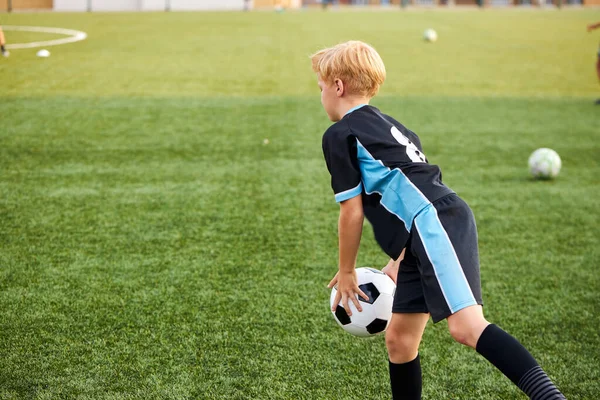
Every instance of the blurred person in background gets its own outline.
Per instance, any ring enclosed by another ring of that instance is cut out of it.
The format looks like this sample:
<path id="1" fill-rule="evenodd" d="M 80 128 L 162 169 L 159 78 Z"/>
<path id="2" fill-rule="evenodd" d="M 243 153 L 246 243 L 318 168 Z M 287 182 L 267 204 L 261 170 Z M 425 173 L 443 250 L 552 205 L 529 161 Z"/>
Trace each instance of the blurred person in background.
<path id="1" fill-rule="evenodd" d="M 600 47 L 599 47 L 597 55 L 596 70 L 599 79 L 600 81 Z M 587 27 L 588 32 L 590 32 L 598 28 L 600 28 L 600 22 L 598 22 L 594 24 L 589 24 Z M 600 105 L 600 99 L 599 99 L 597 100 L 596 100 L 595 104 Z"/>
<path id="2" fill-rule="evenodd" d="M 6 44 L 6 43 L 3 31 L 1 27 L 0 25 L 0 51 L 3 57 L 8 57 L 10 53 L 8 51 L 5 46 Z"/>

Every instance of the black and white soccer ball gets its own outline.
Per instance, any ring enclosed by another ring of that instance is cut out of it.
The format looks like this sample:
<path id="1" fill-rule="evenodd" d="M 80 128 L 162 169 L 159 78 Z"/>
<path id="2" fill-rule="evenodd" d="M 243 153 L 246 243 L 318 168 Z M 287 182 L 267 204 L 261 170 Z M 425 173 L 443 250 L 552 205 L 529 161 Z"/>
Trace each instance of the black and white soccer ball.
<path id="1" fill-rule="evenodd" d="M 349 306 L 352 312 L 352 316 L 349 316 L 341 304 L 338 304 L 332 313 L 337 323 L 346 331 L 356 336 L 367 337 L 375 335 L 385 331 L 391 319 L 393 300 L 396 286 L 391 278 L 384 273 L 376 269 L 370 268 L 356 268 L 358 284 L 359 287 L 369 298 L 368 302 L 358 295 L 358 298 L 361 303 L 363 311 L 358 313 L 353 303 L 349 300 Z M 331 290 L 330 303 L 330 309 L 332 308 L 337 292 L 337 285 Z"/>
<path id="2" fill-rule="evenodd" d="M 562 164 L 561 159 L 557 152 L 548 148 L 539 148 L 531 154 L 528 160 L 529 171 L 534 178 L 545 179 L 551 179 L 557 176 L 560 171 Z"/>

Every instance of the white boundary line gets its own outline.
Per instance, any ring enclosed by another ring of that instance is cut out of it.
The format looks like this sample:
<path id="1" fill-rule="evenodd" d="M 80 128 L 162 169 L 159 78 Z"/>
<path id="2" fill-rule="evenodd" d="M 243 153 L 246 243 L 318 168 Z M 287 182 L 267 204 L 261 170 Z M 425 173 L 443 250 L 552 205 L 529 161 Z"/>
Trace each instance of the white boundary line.
<path id="1" fill-rule="evenodd" d="M 7 49 L 17 49 L 32 48 L 48 46 L 52 46 L 75 42 L 85 40 L 88 35 L 84 32 L 75 30 L 59 28 L 28 26 L 18 26 L 2 25 L 2 29 L 8 31 L 19 31 L 40 32 L 67 35 L 67 38 L 57 39 L 45 41 L 24 43 L 9 44 L 5 45 Z"/>

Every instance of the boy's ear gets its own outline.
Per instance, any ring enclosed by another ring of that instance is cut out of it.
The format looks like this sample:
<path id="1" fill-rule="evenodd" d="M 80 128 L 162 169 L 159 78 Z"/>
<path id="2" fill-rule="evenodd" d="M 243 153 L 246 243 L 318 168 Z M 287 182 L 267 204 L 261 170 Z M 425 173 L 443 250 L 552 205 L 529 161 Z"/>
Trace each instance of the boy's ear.
<path id="1" fill-rule="evenodd" d="M 336 94 L 339 98 L 340 97 L 344 94 L 344 84 L 342 80 L 338 78 L 337 77 L 334 81 L 334 84 L 336 88 Z"/>

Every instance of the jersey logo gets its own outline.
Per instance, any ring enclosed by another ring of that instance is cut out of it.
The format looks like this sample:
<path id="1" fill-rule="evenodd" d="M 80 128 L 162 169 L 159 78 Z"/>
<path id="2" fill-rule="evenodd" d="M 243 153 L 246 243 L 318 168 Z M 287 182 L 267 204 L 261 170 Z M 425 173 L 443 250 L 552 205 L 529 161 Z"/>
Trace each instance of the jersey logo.
<path id="1" fill-rule="evenodd" d="M 396 140 L 402 145 L 405 146 L 407 156 L 414 162 L 423 163 L 427 162 L 426 157 L 421 151 L 419 151 L 415 144 L 410 141 L 403 133 L 394 126 L 391 127 L 391 133 Z"/>

